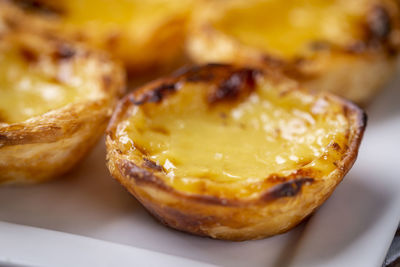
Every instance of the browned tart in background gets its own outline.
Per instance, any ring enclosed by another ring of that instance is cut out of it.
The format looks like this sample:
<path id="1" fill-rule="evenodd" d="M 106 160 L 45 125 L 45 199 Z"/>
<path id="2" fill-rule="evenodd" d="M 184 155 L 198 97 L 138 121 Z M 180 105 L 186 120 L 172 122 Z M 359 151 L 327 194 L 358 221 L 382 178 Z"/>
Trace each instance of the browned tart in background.
<path id="1" fill-rule="evenodd" d="M 187 48 L 190 57 L 197 63 L 214 62 L 234 63 L 261 67 L 265 65 L 283 70 L 288 76 L 301 82 L 305 87 L 316 90 L 329 91 L 349 99 L 363 106 L 370 101 L 394 73 L 399 52 L 400 36 L 400 27 L 399 2 L 394 0 L 284 0 L 233 0 L 231 1 L 210 1 L 195 13 L 189 32 Z"/>
<path id="2" fill-rule="evenodd" d="M 196 1 L 188 0 L 171 1 L 167 0 L 148 0 L 144 1 L 136 0 L 63 0 L 59 1 L 43 0 L 13 0 L 11 1 L 24 9 L 26 14 L 46 21 L 47 27 L 61 32 L 68 37 L 107 51 L 115 58 L 123 62 L 131 74 L 141 75 L 173 65 L 177 68 L 176 61 L 180 62 L 182 55 L 184 40 L 186 36 L 186 26 Z"/>
<path id="3" fill-rule="evenodd" d="M 65 40 L 41 27 L 41 21 L 32 20 L 8 2 L 0 0 L 0 158 L 0 184 L 28 184 L 40 182 L 59 176 L 69 170 L 82 159 L 103 133 L 115 104 L 124 87 L 124 70 L 102 52 L 93 51 L 75 43 Z"/>

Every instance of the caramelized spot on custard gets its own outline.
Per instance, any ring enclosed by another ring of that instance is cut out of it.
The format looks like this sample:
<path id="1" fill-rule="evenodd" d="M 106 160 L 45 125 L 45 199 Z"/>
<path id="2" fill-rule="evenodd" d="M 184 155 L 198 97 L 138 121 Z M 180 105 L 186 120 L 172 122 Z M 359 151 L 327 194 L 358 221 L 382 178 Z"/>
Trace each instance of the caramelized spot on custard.
<path id="1" fill-rule="evenodd" d="M 234 72 L 225 79 L 224 79 L 218 84 L 216 88 L 208 97 L 208 101 L 211 105 L 217 102 L 237 100 L 241 96 L 248 96 L 253 90 L 255 86 L 255 71 L 250 69 L 241 69 Z"/>

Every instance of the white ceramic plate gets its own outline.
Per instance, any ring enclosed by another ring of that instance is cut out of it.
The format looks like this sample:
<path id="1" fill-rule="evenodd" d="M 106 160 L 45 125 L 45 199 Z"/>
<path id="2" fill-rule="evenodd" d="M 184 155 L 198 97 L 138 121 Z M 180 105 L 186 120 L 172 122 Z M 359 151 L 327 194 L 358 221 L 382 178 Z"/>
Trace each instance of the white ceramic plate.
<path id="1" fill-rule="evenodd" d="M 208 239 L 189 235 L 164 227 L 149 216 L 136 200 L 111 178 L 105 166 L 105 149 L 101 142 L 76 171 L 64 178 L 38 186 L 17 188 L 7 187 L 0 188 L 0 229 L 0 264 L 15 264 L 27 266 L 131 266 L 136 263 L 158 266 L 218 265 L 231 266 L 352 266 L 369 267 L 381 265 L 400 218 L 400 76 L 377 98 L 368 110 L 369 122 L 356 164 L 331 197 L 309 221 L 285 234 L 262 240 L 235 243 Z"/>

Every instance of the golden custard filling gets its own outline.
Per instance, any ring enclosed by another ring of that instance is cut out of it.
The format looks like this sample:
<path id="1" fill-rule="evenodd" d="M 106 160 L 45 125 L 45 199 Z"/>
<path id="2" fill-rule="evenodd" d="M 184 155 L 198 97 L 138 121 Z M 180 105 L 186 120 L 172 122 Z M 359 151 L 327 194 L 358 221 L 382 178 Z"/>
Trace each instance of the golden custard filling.
<path id="1" fill-rule="evenodd" d="M 327 42 L 338 45 L 347 45 L 362 38 L 364 33 L 360 29 L 364 25 L 366 9 L 371 4 L 371 0 L 358 0 L 354 1 L 336 0 L 265 0 L 263 1 L 246 1 L 240 5 L 231 7 L 216 20 L 215 25 L 216 28 L 226 34 L 233 37 L 242 43 L 275 55 L 288 57 L 293 56 L 300 52 L 306 51 L 316 42 Z"/>
<path id="2" fill-rule="evenodd" d="M 24 42 L 28 40 L 35 44 L 37 36 L 27 35 L 7 35 L 0 42 L 0 123 L 14 123 L 21 122 L 33 117 L 41 115 L 52 110 L 60 108 L 69 104 L 101 97 L 102 93 L 98 92 L 98 79 L 95 78 L 97 74 L 93 72 L 94 63 L 91 59 L 87 59 L 85 63 L 74 59 L 75 50 L 71 50 L 71 57 L 65 60 L 57 58 L 56 51 L 42 40 L 35 45 Z M 43 48 L 43 52 L 38 50 Z"/>
<path id="3" fill-rule="evenodd" d="M 13 123 L 20 122 L 32 117 L 40 115 L 49 111 L 63 106 L 74 101 L 79 97 L 77 88 L 56 82 L 53 77 L 49 77 L 31 65 L 24 57 L 18 49 L 5 49 L 5 51 L 0 51 L 0 122 Z"/>
<path id="4" fill-rule="evenodd" d="M 168 96 L 159 103 L 147 103 L 132 107 L 129 118 L 120 123 L 116 132 L 116 138 L 132 160 L 139 161 L 144 158 L 162 166 L 167 184 L 179 190 L 192 193 L 201 193 L 207 187 L 206 191 L 213 194 L 209 183 L 229 185 L 229 191 L 235 191 L 234 196 L 250 196 L 257 189 L 267 186 L 263 181 L 272 175 L 288 175 L 305 166 L 313 166 L 318 163 L 326 174 L 336 168 L 332 162 L 340 159 L 340 154 L 328 155 L 328 147 L 335 143 L 340 147 L 346 147 L 346 132 L 349 126 L 339 105 L 332 107 L 323 97 L 315 101 L 315 97 L 298 91 L 288 92 L 284 96 L 270 84 L 265 82 L 258 85 L 252 93 L 239 102 L 210 104 L 207 100 L 207 84 L 183 84 L 176 93 Z M 221 193 L 218 188 L 218 195 L 231 196 L 228 192 Z"/>
<path id="5" fill-rule="evenodd" d="M 120 37 L 140 41 L 150 37 L 159 26 L 177 16 L 182 16 L 187 9 L 185 9 L 189 1 L 188 0 L 180 1 L 156 0 L 139 1 L 137 0 L 120 0 L 116 1 L 104 0 L 72 0 L 70 1 L 63 1 L 60 3 L 53 3 L 55 7 L 60 9 L 60 15 L 63 25 L 67 29 L 78 30 L 82 30 L 94 38 L 99 37 L 98 41 L 101 43 L 104 38 L 109 38 L 111 46 L 113 38 L 118 38 Z M 115 36 L 112 34 L 120 35 L 119 32 L 124 32 L 124 36 Z"/>

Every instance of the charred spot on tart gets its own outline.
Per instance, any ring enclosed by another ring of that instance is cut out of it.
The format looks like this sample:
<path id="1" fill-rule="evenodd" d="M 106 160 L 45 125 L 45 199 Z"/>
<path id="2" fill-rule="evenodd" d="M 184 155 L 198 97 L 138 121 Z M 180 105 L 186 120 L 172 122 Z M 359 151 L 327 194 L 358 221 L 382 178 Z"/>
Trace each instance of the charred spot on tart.
<path id="1" fill-rule="evenodd" d="M 128 160 L 121 160 L 117 166 L 119 170 L 123 175 L 132 179 L 137 183 L 148 184 L 156 185 L 156 186 L 161 188 L 166 189 L 167 187 L 163 181 L 156 177 L 153 173 L 142 168 L 141 168 L 132 162 Z"/>
<path id="2" fill-rule="evenodd" d="M 55 51 L 53 53 L 53 58 L 56 60 L 68 60 L 72 58 L 76 55 L 76 51 L 70 44 L 62 42 L 58 42 L 60 43 L 57 43 Z"/>
<path id="3" fill-rule="evenodd" d="M 310 178 L 309 177 L 305 178 L 297 178 L 274 186 L 265 193 L 263 195 L 261 198 L 262 200 L 267 201 L 275 200 L 280 198 L 289 197 L 293 197 L 297 195 L 301 192 L 301 190 L 304 185 L 308 185 L 314 182 L 314 178 Z"/>
<path id="4" fill-rule="evenodd" d="M 12 0 L 13 4 L 14 3 L 22 9 L 28 12 L 46 16 L 57 16 L 62 15 L 66 12 L 60 8 L 50 4 L 47 2 L 35 0 Z"/>
<path id="5" fill-rule="evenodd" d="M 176 72 L 175 75 L 179 77 L 184 77 L 185 81 L 190 82 L 210 82 L 225 74 L 227 69 L 228 68 L 232 67 L 226 64 L 216 63 L 208 63 L 207 65 L 201 66 L 184 67 Z"/>
<path id="6" fill-rule="evenodd" d="M 363 128 L 363 129 L 367 126 L 368 120 L 368 116 L 366 112 L 362 111 L 361 116 L 361 120 L 360 118 L 361 122 L 361 126 L 359 126 Z"/>
<path id="7" fill-rule="evenodd" d="M 141 153 L 143 155 L 147 156 L 148 154 L 146 150 L 140 146 L 136 144 L 134 144 L 134 149 L 135 149 Z"/>
<path id="8" fill-rule="evenodd" d="M 162 101 L 164 97 L 165 97 L 175 92 L 178 88 L 179 87 L 177 83 L 162 83 L 155 88 L 144 93 L 143 93 L 139 99 L 136 99 L 134 95 L 131 95 L 130 100 L 134 105 L 141 105 L 145 103 L 158 103 Z"/>
<path id="9" fill-rule="evenodd" d="M 340 151 L 341 149 L 340 145 L 336 142 L 335 142 L 330 145 L 335 151 Z"/>
<path id="10" fill-rule="evenodd" d="M 20 46 L 19 48 L 19 52 L 21 56 L 28 64 L 32 64 L 37 62 L 39 58 L 39 56 L 37 52 L 28 47 L 24 46 Z"/>
<path id="11" fill-rule="evenodd" d="M 213 104 L 224 101 L 234 101 L 247 96 L 252 92 L 253 92 L 256 86 L 256 76 L 259 72 L 257 70 L 244 68 L 232 72 L 228 76 L 223 78 L 216 86 L 214 90 L 210 92 L 207 98 L 209 104 Z"/>
<path id="12" fill-rule="evenodd" d="M 386 40 L 391 32 L 392 26 L 390 15 L 385 7 L 380 5 L 375 5 L 370 11 L 367 15 L 366 21 L 367 23 L 367 36 L 369 40 L 374 41 L 379 41 Z"/>
<path id="13" fill-rule="evenodd" d="M 277 174 L 272 174 L 268 177 L 267 177 L 265 181 L 275 183 L 279 183 L 286 182 L 288 178 Z"/>
<path id="14" fill-rule="evenodd" d="M 154 170 L 160 172 L 164 170 L 162 166 L 159 165 L 155 162 L 149 159 L 144 157 L 143 160 L 143 166 Z"/>

